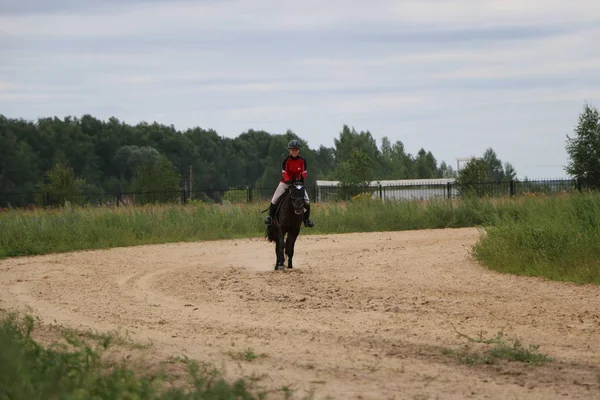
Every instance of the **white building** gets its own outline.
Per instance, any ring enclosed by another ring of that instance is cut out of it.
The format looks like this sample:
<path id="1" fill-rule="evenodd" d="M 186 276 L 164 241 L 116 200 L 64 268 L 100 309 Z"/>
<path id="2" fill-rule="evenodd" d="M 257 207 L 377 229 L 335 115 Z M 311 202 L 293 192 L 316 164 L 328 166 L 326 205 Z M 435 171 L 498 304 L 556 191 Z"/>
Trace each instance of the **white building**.
<path id="1" fill-rule="evenodd" d="M 375 199 L 390 200 L 425 200 L 435 198 L 449 198 L 458 196 L 458 190 L 454 184 L 455 179 L 438 178 L 440 179 L 416 179 L 371 181 L 366 192 L 371 192 L 371 197 Z M 320 202 L 339 199 L 339 195 L 344 193 L 339 181 L 316 180 L 316 201 Z"/>

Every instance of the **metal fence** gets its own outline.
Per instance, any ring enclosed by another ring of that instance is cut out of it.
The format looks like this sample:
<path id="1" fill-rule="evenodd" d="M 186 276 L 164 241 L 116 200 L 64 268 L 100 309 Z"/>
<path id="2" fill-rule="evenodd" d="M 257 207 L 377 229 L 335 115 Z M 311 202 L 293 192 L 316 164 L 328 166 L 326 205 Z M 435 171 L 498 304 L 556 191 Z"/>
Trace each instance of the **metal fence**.
<path id="1" fill-rule="evenodd" d="M 359 197 L 368 197 L 384 201 L 399 200 L 427 200 L 437 198 L 445 198 L 449 199 L 469 196 L 490 197 L 518 196 L 530 194 L 554 194 L 585 190 L 575 179 L 545 179 L 539 180 L 465 183 L 461 185 L 452 180 L 446 180 L 441 183 L 423 183 L 425 180 L 403 181 L 399 183 L 392 181 L 385 181 L 367 186 L 346 186 L 317 184 L 305 187 L 311 201 L 319 203 L 349 200 Z M 269 202 L 276 188 L 231 188 L 227 189 L 185 190 L 162 192 L 79 193 L 73 194 L 63 194 L 43 192 L 15 193 L 0 193 L 0 208 L 47 207 L 62 205 L 67 201 L 73 204 L 97 206 L 119 206 L 135 204 L 160 203 L 187 203 L 198 201 L 213 203 L 242 203 Z"/>

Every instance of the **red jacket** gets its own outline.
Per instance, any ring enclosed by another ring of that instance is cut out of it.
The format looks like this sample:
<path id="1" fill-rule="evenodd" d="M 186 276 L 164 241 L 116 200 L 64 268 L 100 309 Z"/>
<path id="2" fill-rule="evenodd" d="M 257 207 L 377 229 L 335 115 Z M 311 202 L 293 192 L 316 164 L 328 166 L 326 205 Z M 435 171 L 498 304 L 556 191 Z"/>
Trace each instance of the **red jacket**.
<path id="1" fill-rule="evenodd" d="M 306 160 L 300 156 L 296 157 L 288 156 L 283 160 L 282 165 L 282 177 L 281 182 L 285 182 L 288 180 L 305 180 L 307 175 Z"/>

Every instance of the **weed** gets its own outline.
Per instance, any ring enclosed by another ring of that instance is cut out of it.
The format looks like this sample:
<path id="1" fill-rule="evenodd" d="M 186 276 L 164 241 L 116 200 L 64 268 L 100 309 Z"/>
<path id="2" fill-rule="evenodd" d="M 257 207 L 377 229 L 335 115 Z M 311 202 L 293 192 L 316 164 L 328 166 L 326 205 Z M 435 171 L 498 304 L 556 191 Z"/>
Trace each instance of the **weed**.
<path id="1" fill-rule="evenodd" d="M 539 352 L 539 345 L 531 345 L 524 347 L 519 340 L 514 340 L 506 339 L 511 343 L 507 343 L 504 338 L 504 334 L 502 330 L 497 333 L 495 337 L 485 339 L 481 331 L 476 339 L 455 330 L 458 336 L 465 339 L 469 342 L 460 350 L 455 350 L 444 348 L 442 350 L 442 354 L 455 357 L 460 363 L 469 365 L 490 364 L 496 364 L 499 360 L 516 361 L 534 365 L 540 365 L 553 360 L 548 356 Z M 487 345 L 483 351 L 472 350 L 471 345 L 472 343 Z"/>
<path id="2" fill-rule="evenodd" d="M 222 378 L 219 370 L 193 361 L 188 361 L 188 381 L 184 388 L 168 383 L 169 377 L 164 375 L 148 376 L 140 376 L 124 364 L 107 364 L 102 360 L 103 351 L 110 347 L 112 339 L 110 335 L 99 335 L 95 348 L 83 342 L 80 336 L 67 331 L 64 337 L 67 345 L 45 348 L 32 339 L 32 333 L 34 329 L 34 318 L 27 316 L 21 320 L 11 313 L 0 325 L 0 393 L 2 398 L 26 399 L 53 398 L 77 399 L 88 398 L 134 398 L 174 400 L 193 399 L 241 399 L 245 400 L 265 398 L 265 392 L 253 393 L 250 388 L 252 383 L 242 378 L 230 383 Z"/>
<path id="3" fill-rule="evenodd" d="M 252 348 L 247 348 L 246 350 L 238 352 L 229 351 L 227 353 L 232 359 L 240 361 L 246 361 L 250 362 L 253 361 L 258 358 L 262 358 L 267 356 L 267 355 L 263 353 L 264 354 L 257 355 Z"/>

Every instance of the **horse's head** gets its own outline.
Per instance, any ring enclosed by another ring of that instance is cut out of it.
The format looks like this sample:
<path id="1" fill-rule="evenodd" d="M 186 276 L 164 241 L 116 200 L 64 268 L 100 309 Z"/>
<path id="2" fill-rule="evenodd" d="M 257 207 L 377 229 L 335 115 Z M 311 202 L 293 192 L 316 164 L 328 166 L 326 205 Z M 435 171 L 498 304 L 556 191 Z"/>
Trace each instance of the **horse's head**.
<path id="1" fill-rule="evenodd" d="M 304 203 L 305 191 L 304 184 L 300 181 L 298 181 L 293 183 L 290 187 L 290 194 L 295 214 L 299 215 L 304 213 Z"/>

